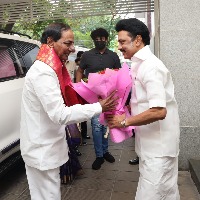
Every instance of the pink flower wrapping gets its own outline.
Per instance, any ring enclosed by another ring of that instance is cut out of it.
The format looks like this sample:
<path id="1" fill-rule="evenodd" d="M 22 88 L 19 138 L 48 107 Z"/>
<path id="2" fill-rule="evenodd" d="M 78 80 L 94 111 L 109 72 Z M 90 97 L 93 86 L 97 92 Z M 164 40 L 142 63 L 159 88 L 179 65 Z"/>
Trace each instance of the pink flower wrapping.
<path id="1" fill-rule="evenodd" d="M 78 83 L 74 83 L 73 86 L 74 90 L 83 98 L 87 101 L 87 102 L 92 103 L 98 102 L 98 96 L 100 96 L 104 99 L 105 98 L 115 90 L 117 90 L 117 91 L 116 95 L 119 97 L 118 104 L 116 107 L 116 110 L 112 112 L 113 114 L 117 115 L 125 113 L 127 117 L 131 115 L 129 113 L 125 106 L 125 103 L 132 86 L 132 82 L 131 77 L 129 73 L 129 69 L 127 64 L 125 62 L 122 67 L 122 68 L 117 71 L 110 69 L 106 68 L 105 73 L 103 74 L 94 73 L 90 73 L 88 77 L 88 82 L 86 83 L 82 81 Z M 126 139 L 130 138 L 132 135 L 132 129 L 135 127 L 128 127 L 124 128 L 114 128 L 110 130 L 110 132 L 111 140 L 116 143 L 122 142 Z M 102 113 L 99 119 L 100 123 L 106 125 L 106 117 L 105 117 L 107 113 Z"/>

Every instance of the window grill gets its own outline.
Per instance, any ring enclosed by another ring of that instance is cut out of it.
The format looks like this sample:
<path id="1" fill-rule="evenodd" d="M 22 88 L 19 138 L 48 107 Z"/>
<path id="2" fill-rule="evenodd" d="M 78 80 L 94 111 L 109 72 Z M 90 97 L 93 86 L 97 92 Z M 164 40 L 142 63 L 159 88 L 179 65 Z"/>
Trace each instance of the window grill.
<path id="1" fill-rule="evenodd" d="M 150 12 L 154 12 L 154 1 L 150 0 L 8 0 L 0 0 L 0 24 L 9 23 L 13 23 L 17 21 L 41 21 L 51 19 L 72 18 L 87 17 L 89 16 L 116 15 L 134 13 Z"/>

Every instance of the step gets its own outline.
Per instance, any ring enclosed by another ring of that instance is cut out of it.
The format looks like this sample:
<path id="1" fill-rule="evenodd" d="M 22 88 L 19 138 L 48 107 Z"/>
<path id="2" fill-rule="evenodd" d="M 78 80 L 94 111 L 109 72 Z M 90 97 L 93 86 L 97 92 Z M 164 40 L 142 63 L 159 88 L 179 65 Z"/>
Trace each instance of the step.
<path id="1" fill-rule="evenodd" d="M 189 162 L 189 168 L 191 175 L 192 178 L 196 186 L 199 193 L 200 193 L 200 160 L 198 160 L 190 159 Z"/>
<path id="2" fill-rule="evenodd" d="M 7 172 L 10 172 L 8 171 L 13 169 L 11 168 L 13 168 L 17 165 L 22 162 L 21 152 L 19 151 L 15 153 L 2 162 L 0 164 L 0 178 L 4 176 Z"/>

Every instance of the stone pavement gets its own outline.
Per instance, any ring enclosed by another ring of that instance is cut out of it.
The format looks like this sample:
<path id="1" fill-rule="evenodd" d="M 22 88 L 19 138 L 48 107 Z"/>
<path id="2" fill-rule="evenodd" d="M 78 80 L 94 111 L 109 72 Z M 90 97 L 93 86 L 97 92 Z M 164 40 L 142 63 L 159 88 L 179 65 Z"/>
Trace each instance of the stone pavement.
<path id="1" fill-rule="evenodd" d="M 95 171 L 90 168 L 95 158 L 92 139 L 87 139 L 88 145 L 86 146 L 82 146 L 79 148 L 83 155 L 79 157 L 84 169 L 85 174 L 81 176 L 76 179 L 70 184 L 61 186 L 62 196 L 62 200 L 133 200 L 135 195 L 139 174 L 138 170 L 138 166 L 132 166 L 128 164 L 129 159 L 133 159 L 136 155 L 134 151 L 134 140 L 135 139 L 131 138 L 124 142 L 119 144 L 115 144 L 111 142 L 109 148 L 111 153 L 115 156 L 116 162 L 111 164 L 105 161 L 100 170 Z M 21 166 L 17 167 L 11 172 L 6 176 L 0 180 L 0 200 L 30 200 L 29 191 L 24 168 L 22 163 Z M 178 181 L 181 198 L 181 200 L 200 200 L 200 196 L 192 180 L 189 172 L 185 171 L 179 171 L 179 179 Z"/>

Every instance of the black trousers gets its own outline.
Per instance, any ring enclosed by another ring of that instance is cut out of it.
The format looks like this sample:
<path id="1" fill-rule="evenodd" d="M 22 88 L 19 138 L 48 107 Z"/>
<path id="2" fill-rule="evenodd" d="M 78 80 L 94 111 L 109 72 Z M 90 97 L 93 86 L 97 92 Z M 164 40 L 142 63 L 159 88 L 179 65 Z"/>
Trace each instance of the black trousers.
<path id="1" fill-rule="evenodd" d="M 85 122 L 81 122 L 81 134 L 83 138 L 87 136 L 87 121 L 83 121 Z"/>

